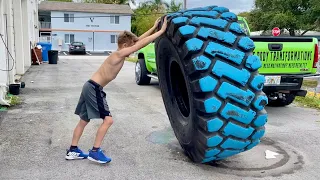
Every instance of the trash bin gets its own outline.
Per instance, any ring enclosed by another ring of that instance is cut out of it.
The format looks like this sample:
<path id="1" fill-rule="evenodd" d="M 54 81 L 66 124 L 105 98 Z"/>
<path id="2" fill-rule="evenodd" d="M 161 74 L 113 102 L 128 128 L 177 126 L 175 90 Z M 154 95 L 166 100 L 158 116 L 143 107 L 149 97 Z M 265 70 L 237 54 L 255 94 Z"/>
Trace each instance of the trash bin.
<path id="1" fill-rule="evenodd" d="M 9 87 L 9 93 L 13 95 L 19 95 L 20 93 L 20 84 L 10 84 Z"/>
<path id="2" fill-rule="evenodd" d="M 37 43 L 37 45 L 41 45 L 42 47 L 42 57 L 43 61 L 46 61 L 44 62 L 48 61 L 48 51 L 52 49 L 52 44 L 47 42 L 41 42 Z"/>
<path id="3" fill-rule="evenodd" d="M 48 53 L 49 64 L 57 64 L 58 58 L 58 51 L 56 50 L 49 50 Z"/>

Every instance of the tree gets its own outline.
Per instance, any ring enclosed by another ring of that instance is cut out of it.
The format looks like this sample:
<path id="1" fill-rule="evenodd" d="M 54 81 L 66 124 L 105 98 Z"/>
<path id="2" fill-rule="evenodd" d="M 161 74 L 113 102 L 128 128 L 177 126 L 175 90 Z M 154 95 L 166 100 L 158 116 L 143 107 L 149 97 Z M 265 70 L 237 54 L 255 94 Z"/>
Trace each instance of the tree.
<path id="1" fill-rule="evenodd" d="M 129 0 L 84 0 L 81 2 L 88 3 L 95 3 L 110 4 L 128 4 Z M 130 0 L 132 1 L 134 0 Z"/>
<path id="2" fill-rule="evenodd" d="M 140 5 L 135 11 L 134 9 L 134 14 L 132 18 L 132 32 L 139 36 L 141 35 L 153 26 L 156 19 L 164 15 L 165 13 L 164 9 L 156 6 L 155 5 L 148 2 L 147 2 L 140 4 Z"/>
<path id="3" fill-rule="evenodd" d="M 242 12 L 238 13 L 238 16 L 240 16 L 244 18 L 248 21 L 250 19 L 250 12 Z M 249 21 L 248 24 L 248 25 L 250 29 L 250 31 L 255 31 L 255 30 L 251 23 Z"/>
<path id="4" fill-rule="evenodd" d="M 183 5 L 180 1 L 177 5 L 176 2 L 173 0 L 171 0 L 168 10 L 170 11 L 168 12 L 176 12 L 182 9 L 182 5 Z"/>
<path id="5" fill-rule="evenodd" d="M 166 2 L 162 0 L 148 0 L 150 1 L 146 1 L 146 4 L 154 7 L 151 8 L 158 10 L 156 11 L 163 11 L 168 8 L 169 8 L 169 4 Z"/>
<path id="6" fill-rule="evenodd" d="M 244 17 L 244 18 L 248 19 L 250 15 L 250 12 L 241 12 L 237 14 L 239 15 L 238 16 Z"/>
<path id="7" fill-rule="evenodd" d="M 52 1 L 65 2 L 73 2 L 73 0 L 45 0 L 48 1 Z"/>
<path id="8" fill-rule="evenodd" d="M 277 0 L 255 0 L 255 10 L 251 11 L 248 17 L 249 22 L 255 30 L 270 30 L 274 27 L 278 27 L 283 30 L 288 29 L 290 36 L 295 36 L 300 29 L 306 30 L 299 35 L 304 35 L 307 31 L 313 30 L 320 27 L 320 0 L 285 0 L 281 1 Z"/>

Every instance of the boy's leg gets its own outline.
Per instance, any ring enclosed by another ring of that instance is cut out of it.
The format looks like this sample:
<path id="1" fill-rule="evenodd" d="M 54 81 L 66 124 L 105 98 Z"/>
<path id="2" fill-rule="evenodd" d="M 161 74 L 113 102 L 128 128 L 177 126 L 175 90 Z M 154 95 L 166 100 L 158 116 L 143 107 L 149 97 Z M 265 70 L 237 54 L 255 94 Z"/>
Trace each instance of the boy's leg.
<path id="1" fill-rule="evenodd" d="M 103 121 L 103 122 L 100 126 L 97 132 L 94 144 L 93 149 L 89 151 L 89 154 L 88 159 L 99 163 L 107 163 L 111 161 L 111 158 L 108 157 L 104 155 L 100 147 L 105 136 L 105 135 L 112 124 L 113 124 L 113 120 L 111 116 L 106 116 Z"/>
<path id="2" fill-rule="evenodd" d="M 72 141 L 71 145 L 69 150 L 67 150 L 67 154 L 65 158 L 68 160 L 79 159 L 86 159 L 88 156 L 88 154 L 83 153 L 78 147 L 78 143 L 81 136 L 85 127 L 88 123 L 90 121 L 86 121 L 81 119 L 80 120 L 77 125 L 75 129 L 74 129 Z"/>
<path id="3" fill-rule="evenodd" d="M 86 106 L 85 101 L 85 97 L 84 99 L 83 93 L 81 93 L 78 104 L 74 113 L 80 116 L 80 120 L 77 125 L 73 132 L 73 136 L 71 145 L 69 149 L 67 151 L 66 157 L 64 157 L 68 160 L 75 159 L 86 159 L 88 156 L 88 154 L 83 153 L 78 147 L 78 143 L 81 136 L 85 127 L 88 123 L 90 121 L 88 118 Z"/>
<path id="4" fill-rule="evenodd" d="M 77 125 L 75 129 L 74 129 L 72 141 L 71 146 L 78 146 L 78 143 L 81 136 L 85 127 L 88 123 L 89 122 L 81 119 L 80 120 Z"/>
<path id="5" fill-rule="evenodd" d="M 107 132 L 109 128 L 113 123 L 113 120 L 111 116 L 106 116 L 103 122 L 100 126 L 97 132 L 94 144 L 95 149 L 96 148 L 100 148 L 101 145 L 106 133 L 107 133 Z"/>

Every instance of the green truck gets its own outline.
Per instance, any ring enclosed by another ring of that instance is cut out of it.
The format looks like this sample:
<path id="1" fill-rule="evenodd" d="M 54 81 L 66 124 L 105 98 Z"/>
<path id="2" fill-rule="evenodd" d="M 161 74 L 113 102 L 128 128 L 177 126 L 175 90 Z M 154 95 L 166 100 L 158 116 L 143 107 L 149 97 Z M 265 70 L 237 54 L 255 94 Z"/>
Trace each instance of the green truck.
<path id="1" fill-rule="evenodd" d="M 318 59 L 318 43 L 316 38 L 268 37 L 250 37 L 250 30 L 245 19 L 237 16 L 224 7 L 210 6 L 179 11 L 168 15 L 168 27 L 165 33 L 158 38 L 151 44 L 142 49 L 138 53 L 138 61 L 135 67 L 135 77 L 137 85 L 144 85 L 149 84 L 152 78 L 158 79 L 164 105 L 172 128 L 177 139 L 185 153 L 195 163 L 208 163 L 221 160 L 251 149 L 258 145 L 265 133 L 265 125 L 268 120 L 268 115 L 265 109 L 266 105 L 284 106 L 292 103 L 296 96 L 305 96 L 307 92 L 301 89 L 304 76 L 317 76 L 316 67 Z"/>
<path id="2" fill-rule="evenodd" d="M 259 56 L 262 62 L 262 66 L 259 70 L 259 73 L 265 75 L 266 81 L 263 90 L 267 95 L 269 99 L 268 106 L 285 106 L 291 104 L 294 100 L 296 96 L 305 96 L 307 92 L 301 88 L 304 77 L 319 76 L 317 72 L 318 53 L 319 53 L 318 41 L 316 38 L 306 37 L 275 37 L 251 36 L 250 38 L 254 41 L 255 47 L 253 53 Z M 135 74 L 135 80 L 138 85 L 146 85 L 150 83 L 151 78 L 158 79 L 157 72 L 154 43 L 152 43 L 139 51 L 138 52 L 138 62 L 136 63 Z M 245 18 L 238 16 L 238 22 L 249 37 L 250 34 L 250 30 Z"/>

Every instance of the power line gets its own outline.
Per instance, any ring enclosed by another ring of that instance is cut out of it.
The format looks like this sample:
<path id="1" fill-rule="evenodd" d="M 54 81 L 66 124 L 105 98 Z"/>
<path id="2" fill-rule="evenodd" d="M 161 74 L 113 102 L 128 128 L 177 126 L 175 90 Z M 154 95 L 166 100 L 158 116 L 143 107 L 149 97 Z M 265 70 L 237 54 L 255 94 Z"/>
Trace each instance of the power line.
<path id="1" fill-rule="evenodd" d="M 155 13 L 145 14 L 141 14 L 125 15 L 105 15 L 99 16 L 95 15 L 91 16 L 76 16 L 71 18 L 87 18 L 98 17 L 98 18 L 100 17 L 104 18 L 102 17 L 113 17 L 117 16 L 121 17 L 125 17 L 140 16 L 145 16 L 158 15 L 162 15 L 167 14 L 174 13 L 176 12 L 168 12 L 164 13 Z M 39 17 L 43 17 L 57 18 L 69 18 L 71 17 L 66 17 L 62 16 L 60 17 L 56 16 L 56 17 L 55 16 L 43 15 L 39 15 Z"/>
<path id="2" fill-rule="evenodd" d="M 15 61 L 10 52 L 9 49 L 6 44 L 4 38 L 3 40 L 3 36 L 1 33 L 0 36 L 4 45 L 7 50 L 7 52 L 10 56 L 12 59 L 13 63 L 12 64 L 12 68 L 10 70 L 4 70 L 0 69 L 0 71 L 4 71 L 8 72 L 13 70 L 14 66 L 14 63 Z M 9 67 L 7 68 L 9 69 Z"/>

